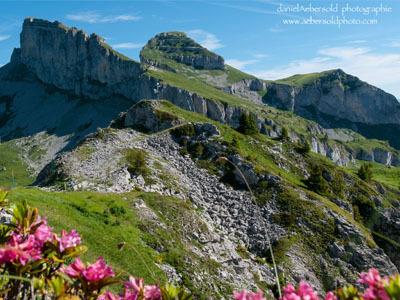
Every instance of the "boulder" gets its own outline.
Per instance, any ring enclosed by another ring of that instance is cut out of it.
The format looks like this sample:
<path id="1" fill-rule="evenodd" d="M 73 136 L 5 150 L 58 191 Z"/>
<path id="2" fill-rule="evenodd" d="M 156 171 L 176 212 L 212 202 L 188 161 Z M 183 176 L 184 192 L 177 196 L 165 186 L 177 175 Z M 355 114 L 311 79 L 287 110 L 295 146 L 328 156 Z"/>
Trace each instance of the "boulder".
<path id="1" fill-rule="evenodd" d="M 125 127 L 131 127 L 146 132 L 156 132 L 164 130 L 180 124 L 181 122 L 178 118 L 171 114 L 167 112 L 160 110 L 160 103 L 157 101 L 148 100 L 144 100 L 134 105 L 127 111 L 124 122 Z"/>

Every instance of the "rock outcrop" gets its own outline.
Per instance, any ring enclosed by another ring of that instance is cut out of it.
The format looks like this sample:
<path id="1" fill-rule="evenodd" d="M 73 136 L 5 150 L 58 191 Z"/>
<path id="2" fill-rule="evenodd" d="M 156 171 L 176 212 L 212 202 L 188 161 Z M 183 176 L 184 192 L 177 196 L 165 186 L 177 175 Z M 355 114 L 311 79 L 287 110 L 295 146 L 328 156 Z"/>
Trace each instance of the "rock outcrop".
<path id="1" fill-rule="evenodd" d="M 303 114 L 322 113 L 336 118 L 348 120 L 352 122 L 357 122 L 369 124 L 400 124 L 400 104 L 394 96 L 383 91 L 358 79 L 357 77 L 350 75 L 339 69 L 321 73 L 313 80 L 302 85 L 296 85 L 269 83 L 267 85 L 268 93 L 263 97 L 264 102 L 288 110 Z"/>
<path id="2" fill-rule="evenodd" d="M 81 30 L 74 28 L 69 28 L 58 22 L 53 22 L 32 18 L 26 18 L 23 24 L 23 29 L 20 36 L 21 48 L 13 51 L 12 62 L 20 62 L 26 66 L 43 82 L 74 93 L 78 95 L 88 96 L 92 98 L 99 94 L 103 95 L 112 94 L 113 90 L 120 88 L 121 83 L 138 76 L 140 72 L 140 64 L 123 56 L 107 45 L 102 38 L 95 34 L 88 35 Z"/>
<path id="3" fill-rule="evenodd" d="M 158 109 L 160 105 L 158 101 L 147 100 L 143 100 L 131 107 L 127 112 L 124 119 L 124 127 L 132 127 L 138 130 L 146 132 L 156 132 L 164 130 L 172 127 L 177 125 L 181 123 L 178 118 L 168 113 Z"/>
<path id="4" fill-rule="evenodd" d="M 161 33 L 150 39 L 140 53 L 141 62 L 158 67 L 163 67 L 162 58 L 175 60 L 176 62 L 191 66 L 197 69 L 224 69 L 224 59 L 220 56 L 208 50 L 197 43 L 182 32 L 164 32 L 166 33 Z"/>
<path id="5" fill-rule="evenodd" d="M 326 128 L 348 128 L 357 131 L 366 136 L 390 141 L 393 146 L 400 147 L 397 137 L 400 132 L 400 104 L 394 96 L 362 81 L 357 78 L 338 69 L 317 74 L 301 75 L 295 75 L 279 82 L 267 82 L 266 93 L 263 98 L 263 102 L 281 109 L 290 110 L 303 117 L 317 121 Z M 301 76 L 303 81 L 295 81 Z"/>

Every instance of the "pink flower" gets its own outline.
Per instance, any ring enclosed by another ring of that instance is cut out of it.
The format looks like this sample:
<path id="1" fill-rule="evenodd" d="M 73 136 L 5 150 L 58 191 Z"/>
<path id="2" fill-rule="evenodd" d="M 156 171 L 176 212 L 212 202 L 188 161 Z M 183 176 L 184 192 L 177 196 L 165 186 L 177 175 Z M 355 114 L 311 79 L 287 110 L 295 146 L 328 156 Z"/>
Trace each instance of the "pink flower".
<path id="1" fill-rule="evenodd" d="M 77 278 L 81 277 L 82 272 L 85 270 L 85 266 L 83 262 L 79 259 L 81 258 L 77 258 L 74 262 L 65 268 L 62 268 L 61 271 L 66 274 L 70 277 L 73 278 Z"/>
<path id="2" fill-rule="evenodd" d="M 116 276 L 110 266 L 107 265 L 102 257 L 99 257 L 97 261 L 94 264 L 90 265 L 84 270 L 82 272 L 83 277 L 89 282 L 95 282 L 112 277 Z"/>
<path id="3" fill-rule="evenodd" d="M 155 285 L 148 285 L 144 287 L 144 299 L 149 300 L 160 300 L 161 298 L 161 291 L 159 287 Z"/>
<path id="4" fill-rule="evenodd" d="M 282 300 L 319 300 L 318 295 L 317 295 L 309 284 L 305 282 L 300 282 L 298 289 L 296 290 L 294 286 L 290 284 L 287 285 L 283 290 L 283 295 L 281 299 Z"/>
<path id="5" fill-rule="evenodd" d="M 262 291 L 254 292 L 244 290 L 240 292 L 234 292 L 233 298 L 235 299 L 233 300 L 266 300 L 263 295 L 263 293 Z"/>
<path id="6" fill-rule="evenodd" d="M 374 286 L 380 282 L 381 281 L 381 277 L 378 270 L 374 268 L 372 268 L 366 273 L 367 272 L 362 272 L 359 277 L 360 277 L 358 281 L 359 282 L 363 284 L 365 284 L 369 286 Z"/>
<path id="7" fill-rule="evenodd" d="M 128 281 L 126 281 L 124 285 L 125 289 L 124 296 L 124 300 L 137 300 L 139 295 L 144 293 L 144 280 L 142 279 L 138 279 L 131 276 L 130 276 Z"/>
<path id="8" fill-rule="evenodd" d="M 360 274 L 360 278 L 358 281 L 368 286 L 363 295 L 364 300 L 377 300 L 375 299 L 384 300 L 390 300 L 390 298 L 386 291 L 384 287 L 388 280 L 388 278 L 382 278 L 380 275 L 378 270 L 374 268 L 372 268 L 366 273 L 364 272 Z"/>
<path id="9" fill-rule="evenodd" d="M 41 251 L 37 247 L 35 237 L 32 235 L 27 236 L 27 238 L 23 238 L 22 236 L 16 234 L 12 234 L 10 241 L 8 241 L 5 248 L 0 249 L 0 263 L 2 264 L 11 262 L 12 263 L 18 262 L 22 265 L 26 265 L 30 261 L 37 260 L 41 258 Z"/>
<path id="10" fill-rule="evenodd" d="M 59 248 L 60 252 L 63 252 L 65 249 L 78 246 L 80 243 L 81 245 L 81 238 L 79 234 L 74 229 L 69 233 L 68 233 L 64 230 L 62 230 L 60 238 L 56 236 L 56 239 L 59 243 Z"/>
<path id="11" fill-rule="evenodd" d="M 99 300 L 119 300 L 123 298 L 120 297 L 115 295 L 109 291 L 107 291 L 101 295 L 96 299 Z"/>
<path id="12" fill-rule="evenodd" d="M 325 297 L 325 300 L 337 300 L 337 299 L 336 295 L 332 292 L 328 292 Z"/>
<path id="13" fill-rule="evenodd" d="M 43 246 L 44 243 L 50 240 L 51 240 L 53 234 L 51 228 L 48 226 L 46 221 L 44 221 L 36 230 L 34 234 L 36 241 L 40 247 Z"/>

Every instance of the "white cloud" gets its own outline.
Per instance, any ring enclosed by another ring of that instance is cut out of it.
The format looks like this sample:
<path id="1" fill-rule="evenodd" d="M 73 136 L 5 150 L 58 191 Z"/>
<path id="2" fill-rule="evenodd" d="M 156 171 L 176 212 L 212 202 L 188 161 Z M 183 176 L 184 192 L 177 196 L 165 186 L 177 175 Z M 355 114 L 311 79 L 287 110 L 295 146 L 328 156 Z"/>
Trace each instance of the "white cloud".
<path id="1" fill-rule="evenodd" d="M 191 30 L 187 32 L 188 35 L 199 43 L 204 47 L 208 49 L 209 50 L 215 50 L 223 47 L 223 45 L 217 37 L 213 34 L 204 30 L 200 29 L 194 29 L 196 30 Z"/>
<path id="2" fill-rule="evenodd" d="M 257 60 L 246 60 L 232 59 L 228 59 L 224 62 L 227 64 L 235 68 L 240 69 L 241 69 L 249 65 L 251 65 L 259 61 Z"/>
<path id="3" fill-rule="evenodd" d="M 0 35 L 0 41 L 3 41 L 8 39 L 12 36 L 8 35 Z"/>
<path id="4" fill-rule="evenodd" d="M 350 59 L 364 54 L 370 52 L 370 48 L 352 47 L 335 47 L 331 48 L 324 48 L 319 50 L 318 53 L 323 56 L 339 58 L 344 59 Z"/>
<path id="5" fill-rule="evenodd" d="M 347 44 L 363 44 L 369 42 L 366 40 L 354 40 L 347 42 Z"/>
<path id="6" fill-rule="evenodd" d="M 250 73 L 265 79 L 277 79 L 287 77 L 296 74 L 301 74 L 314 72 L 318 72 L 326 70 L 340 68 L 350 74 L 354 75 L 367 82 L 383 89 L 391 93 L 400 98 L 400 53 L 384 53 L 386 54 L 377 53 L 372 50 L 367 48 L 349 47 L 336 47 L 332 48 L 324 48 L 319 50 L 316 57 L 306 60 L 299 60 L 293 61 L 285 65 L 278 66 L 268 70 L 255 70 Z"/>
<path id="7" fill-rule="evenodd" d="M 116 49 L 137 49 L 143 47 L 144 44 L 142 43 L 124 42 L 126 43 L 120 43 L 112 45 L 113 48 Z"/>
<path id="8" fill-rule="evenodd" d="M 259 54 L 255 54 L 252 56 L 258 59 L 268 58 L 270 55 L 262 53 L 257 53 Z"/>
<path id="9" fill-rule="evenodd" d="M 387 45 L 390 47 L 397 48 L 400 48 L 400 41 L 393 41 Z"/>
<path id="10" fill-rule="evenodd" d="M 269 28 L 269 31 L 273 33 L 279 33 L 284 31 L 285 30 L 277 26 Z"/>
<path id="11" fill-rule="evenodd" d="M 114 23 L 119 22 L 136 21 L 141 19 L 141 17 L 139 16 L 126 14 L 118 15 L 103 15 L 99 13 L 92 11 L 86 11 L 88 12 L 83 12 L 75 14 L 70 14 L 66 15 L 66 18 L 70 20 L 88 23 L 94 24 L 99 23 Z"/>

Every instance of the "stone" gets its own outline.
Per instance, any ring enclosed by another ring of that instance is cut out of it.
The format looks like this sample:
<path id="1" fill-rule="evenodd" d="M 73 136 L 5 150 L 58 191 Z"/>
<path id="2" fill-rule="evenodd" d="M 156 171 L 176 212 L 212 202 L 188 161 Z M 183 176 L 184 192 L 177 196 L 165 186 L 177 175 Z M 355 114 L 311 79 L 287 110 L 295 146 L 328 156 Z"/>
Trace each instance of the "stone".
<path id="1" fill-rule="evenodd" d="M 124 127 L 131 127 L 148 133 L 152 133 L 164 130 L 175 126 L 181 123 L 179 119 L 172 115 L 168 113 L 158 110 L 160 103 L 154 100 L 145 100 L 138 103 L 132 106 L 126 113 L 124 123 Z"/>

